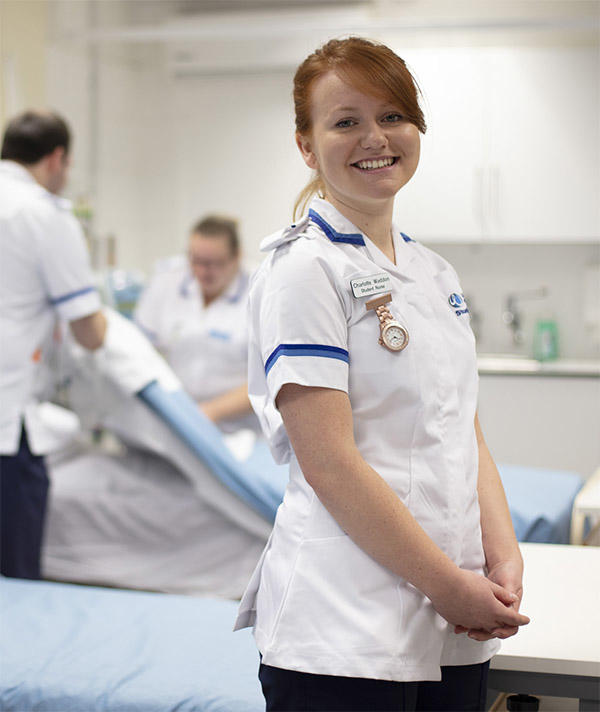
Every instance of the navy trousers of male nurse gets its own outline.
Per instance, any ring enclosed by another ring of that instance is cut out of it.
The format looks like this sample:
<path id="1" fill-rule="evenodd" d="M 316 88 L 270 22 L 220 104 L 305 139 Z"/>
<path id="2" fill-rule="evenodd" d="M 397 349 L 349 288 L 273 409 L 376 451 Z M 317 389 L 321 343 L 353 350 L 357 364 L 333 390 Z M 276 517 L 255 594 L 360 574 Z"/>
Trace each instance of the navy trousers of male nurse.
<path id="1" fill-rule="evenodd" d="M 479 664 L 441 667 L 442 680 L 438 682 L 396 682 L 381 680 L 318 675 L 281 669 L 260 664 L 259 677 L 267 703 L 265 712 L 469 712 L 485 711 L 489 662 Z"/>
<path id="2" fill-rule="evenodd" d="M 30 579 L 41 579 L 41 569 L 40 562 L 43 531 L 49 482 L 43 457 L 31 454 L 25 430 L 23 426 L 18 452 L 14 455 L 0 455 L 0 571 L 3 576 Z"/>

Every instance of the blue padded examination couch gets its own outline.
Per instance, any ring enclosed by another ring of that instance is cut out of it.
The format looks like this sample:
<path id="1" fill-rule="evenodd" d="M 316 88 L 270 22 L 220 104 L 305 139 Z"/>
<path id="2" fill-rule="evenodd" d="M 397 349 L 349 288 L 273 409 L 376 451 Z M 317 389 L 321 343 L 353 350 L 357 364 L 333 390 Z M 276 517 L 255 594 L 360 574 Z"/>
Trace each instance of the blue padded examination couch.
<path id="1" fill-rule="evenodd" d="M 249 630 L 232 633 L 237 604 L 231 601 L 108 589 L 74 585 L 0 578 L 1 627 L 0 632 L 0 709 L 6 712 L 241 712 L 259 712 L 265 708 L 257 677 L 258 655 Z"/>

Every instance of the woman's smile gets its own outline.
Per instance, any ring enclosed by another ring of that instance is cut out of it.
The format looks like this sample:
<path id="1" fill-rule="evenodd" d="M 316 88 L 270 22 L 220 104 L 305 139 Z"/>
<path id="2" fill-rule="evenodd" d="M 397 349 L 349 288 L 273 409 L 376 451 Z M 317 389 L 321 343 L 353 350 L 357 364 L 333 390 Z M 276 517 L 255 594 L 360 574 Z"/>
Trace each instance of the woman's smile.
<path id="1" fill-rule="evenodd" d="M 363 172 L 380 172 L 396 164 L 398 158 L 393 156 L 385 156 L 387 157 L 370 158 L 357 161 L 351 164 L 354 167 Z"/>

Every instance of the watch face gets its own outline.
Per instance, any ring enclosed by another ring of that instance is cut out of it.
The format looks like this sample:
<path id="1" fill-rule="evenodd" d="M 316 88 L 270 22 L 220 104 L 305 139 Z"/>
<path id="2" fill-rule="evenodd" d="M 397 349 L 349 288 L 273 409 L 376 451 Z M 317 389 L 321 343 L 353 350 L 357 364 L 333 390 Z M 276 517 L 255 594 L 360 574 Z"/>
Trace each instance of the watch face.
<path id="1" fill-rule="evenodd" d="M 396 322 L 391 322 L 386 325 L 382 334 L 382 340 L 387 348 L 394 351 L 400 351 L 406 347 L 409 339 L 407 330 L 403 326 Z"/>

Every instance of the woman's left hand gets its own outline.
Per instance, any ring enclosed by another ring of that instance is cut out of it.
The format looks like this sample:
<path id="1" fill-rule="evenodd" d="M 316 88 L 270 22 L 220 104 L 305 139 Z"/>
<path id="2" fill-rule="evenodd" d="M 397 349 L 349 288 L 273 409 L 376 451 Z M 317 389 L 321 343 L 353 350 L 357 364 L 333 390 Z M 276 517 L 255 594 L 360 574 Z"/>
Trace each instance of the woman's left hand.
<path id="1" fill-rule="evenodd" d="M 487 578 L 499 585 L 505 588 L 516 595 L 518 599 L 511 606 L 517 611 L 519 610 L 523 593 L 522 576 L 523 569 L 521 561 L 510 560 L 497 563 L 488 572 Z M 489 632 L 484 630 L 469 630 L 460 626 L 455 626 L 455 634 L 467 633 L 470 638 L 481 642 L 496 638 L 504 639 L 514 635 L 518 632 L 518 627 L 504 627 L 495 629 Z"/>

